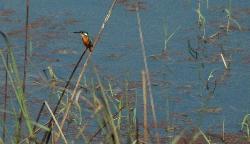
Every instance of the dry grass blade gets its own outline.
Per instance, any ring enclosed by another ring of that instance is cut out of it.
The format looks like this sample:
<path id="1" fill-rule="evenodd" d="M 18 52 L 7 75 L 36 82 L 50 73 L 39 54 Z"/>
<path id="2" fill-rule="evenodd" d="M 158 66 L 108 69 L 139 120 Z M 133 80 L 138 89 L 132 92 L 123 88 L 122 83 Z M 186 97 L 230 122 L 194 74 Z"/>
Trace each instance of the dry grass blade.
<path id="1" fill-rule="evenodd" d="M 222 52 L 220 55 L 222 59 L 224 65 L 227 70 L 228 68 L 228 66 L 223 54 Z"/>
<path id="2" fill-rule="evenodd" d="M 51 109 L 47 102 L 48 101 L 43 102 L 45 103 L 45 105 L 48 109 L 53 119 L 53 120 L 58 128 L 59 131 L 62 136 L 63 139 L 66 144 L 67 144 L 67 141 L 62 131 L 62 130 L 59 125 L 58 120 L 57 122 L 56 118 Z"/>
<path id="3" fill-rule="evenodd" d="M 153 115 L 154 125 L 154 126 L 157 130 L 158 127 L 156 115 L 154 105 L 154 100 L 153 100 L 151 84 L 150 79 L 148 66 L 147 62 L 146 51 L 144 44 L 144 40 L 142 30 L 141 20 L 140 15 L 138 9 L 139 11 L 138 4 L 136 10 L 137 15 L 138 31 L 139 29 L 140 39 L 141 45 L 143 58 L 145 71 L 146 78 L 148 89 L 149 94 L 150 98 L 150 103 Z M 156 132 L 157 143 L 160 143 L 160 139 L 159 134 L 160 133 Z"/>
<path id="4" fill-rule="evenodd" d="M 200 128 L 199 127 L 199 131 L 207 143 L 207 144 L 211 144 L 211 142 L 210 141 Z"/>

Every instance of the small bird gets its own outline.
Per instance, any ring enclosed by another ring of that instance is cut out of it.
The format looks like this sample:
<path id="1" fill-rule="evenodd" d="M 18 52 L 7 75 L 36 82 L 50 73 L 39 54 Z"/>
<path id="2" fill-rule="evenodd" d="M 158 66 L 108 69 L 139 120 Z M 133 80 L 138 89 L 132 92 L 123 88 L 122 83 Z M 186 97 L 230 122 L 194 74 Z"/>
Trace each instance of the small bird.
<path id="1" fill-rule="evenodd" d="M 87 32 L 83 31 L 78 31 L 80 32 L 73 32 L 76 33 L 80 33 L 80 35 L 82 39 L 83 44 L 85 45 L 87 49 L 89 49 L 90 52 L 94 51 L 93 50 L 93 45 L 91 40 Z"/>

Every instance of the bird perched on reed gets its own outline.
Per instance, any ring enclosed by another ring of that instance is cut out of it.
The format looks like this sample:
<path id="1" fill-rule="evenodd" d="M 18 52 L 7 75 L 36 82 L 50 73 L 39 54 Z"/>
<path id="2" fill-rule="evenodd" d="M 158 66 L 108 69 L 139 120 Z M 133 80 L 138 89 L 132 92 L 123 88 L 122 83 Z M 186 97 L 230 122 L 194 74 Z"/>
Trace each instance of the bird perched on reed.
<path id="1" fill-rule="evenodd" d="M 77 32 L 73 32 L 75 33 L 79 33 L 82 39 L 83 44 L 85 45 L 87 49 L 89 49 L 90 52 L 94 51 L 93 50 L 93 44 L 90 38 L 88 33 L 84 31 L 81 31 Z"/>

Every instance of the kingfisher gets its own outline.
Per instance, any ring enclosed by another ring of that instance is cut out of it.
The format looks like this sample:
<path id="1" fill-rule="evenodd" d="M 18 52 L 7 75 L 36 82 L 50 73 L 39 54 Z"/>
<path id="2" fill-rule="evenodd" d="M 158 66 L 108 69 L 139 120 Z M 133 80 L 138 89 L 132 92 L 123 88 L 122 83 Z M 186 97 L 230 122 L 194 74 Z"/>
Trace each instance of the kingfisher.
<path id="1" fill-rule="evenodd" d="M 88 32 L 82 31 L 78 31 L 80 32 L 73 32 L 75 33 L 79 33 L 82 39 L 83 44 L 85 45 L 87 49 L 89 49 L 90 52 L 94 51 L 93 50 L 93 44 L 89 36 Z"/>

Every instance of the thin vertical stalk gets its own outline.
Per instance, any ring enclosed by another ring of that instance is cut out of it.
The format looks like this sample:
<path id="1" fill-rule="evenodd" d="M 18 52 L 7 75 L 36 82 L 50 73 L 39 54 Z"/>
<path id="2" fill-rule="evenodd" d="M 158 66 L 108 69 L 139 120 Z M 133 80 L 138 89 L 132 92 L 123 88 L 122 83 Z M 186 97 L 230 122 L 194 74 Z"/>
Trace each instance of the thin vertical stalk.
<path id="1" fill-rule="evenodd" d="M 3 121 L 3 142 L 5 142 L 6 132 L 6 126 L 7 112 L 6 114 L 7 108 L 7 104 L 8 90 L 8 73 L 6 68 L 5 76 L 5 80 L 4 93 L 4 106 Z M 6 57 L 6 61 L 7 65 L 9 65 L 8 50 L 7 48 Z"/>
<path id="2" fill-rule="evenodd" d="M 225 138 L 225 120 L 223 118 L 222 129 L 222 139 L 224 142 Z"/>
<path id="3" fill-rule="evenodd" d="M 139 141 L 140 134 L 139 133 L 140 130 L 139 129 L 139 121 L 136 115 L 136 144 L 137 144 L 141 143 Z"/>
<path id="4" fill-rule="evenodd" d="M 143 95 L 143 102 L 144 118 L 144 124 L 143 122 L 144 130 L 144 140 L 147 144 L 148 142 L 148 134 L 149 136 L 148 132 L 148 128 L 147 115 L 147 84 L 145 71 L 143 69 L 142 74 L 142 79 Z"/>
<path id="5" fill-rule="evenodd" d="M 137 6 L 136 10 L 137 16 L 137 21 L 140 38 L 140 40 L 142 51 L 143 59 L 144 63 L 144 67 L 146 76 L 146 78 L 148 89 L 150 99 L 150 103 L 152 111 L 154 124 L 154 126 L 157 130 L 158 127 L 156 115 L 154 104 L 154 100 L 152 94 L 151 82 L 150 79 L 148 66 L 147 62 L 146 51 L 144 44 L 144 40 L 142 31 L 142 27 L 141 20 L 139 12 L 138 3 Z M 157 143 L 159 144 L 160 142 L 160 137 L 158 132 L 156 132 Z"/>
<path id="6" fill-rule="evenodd" d="M 28 49 L 27 51 L 28 47 L 28 35 L 29 25 L 28 27 L 29 23 L 29 0 L 26 0 L 26 15 L 25 30 L 25 39 L 24 54 L 24 60 L 23 75 L 23 86 L 22 84 L 23 96 L 25 97 L 26 81 L 27 70 L 26 70 L 27 68 L 28 61 L 27 63 L 28 56 L 27 53 Z M 19 120 L 18 136 L 19 137 L 21 136 L 22 124 L 23 114 L 21 110 L 18 122 Z"/>
<path id="7" fill-rule="evenodd" d="M 28 34 L 29 30 L 29 0 L 26 0 L 26 15 L 25 30 L 25 40 L 24 55 L 24 60 L 23 75 L 23 92 L 25 96 L 26 81 L 27 72 L 28 58 L 28 42 L 29 32 Z"/>

